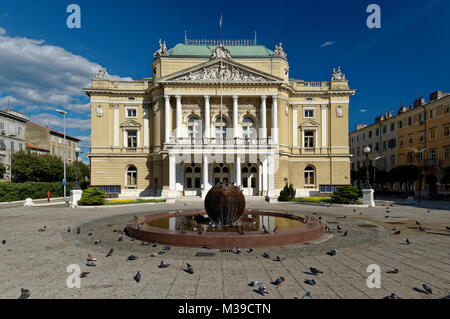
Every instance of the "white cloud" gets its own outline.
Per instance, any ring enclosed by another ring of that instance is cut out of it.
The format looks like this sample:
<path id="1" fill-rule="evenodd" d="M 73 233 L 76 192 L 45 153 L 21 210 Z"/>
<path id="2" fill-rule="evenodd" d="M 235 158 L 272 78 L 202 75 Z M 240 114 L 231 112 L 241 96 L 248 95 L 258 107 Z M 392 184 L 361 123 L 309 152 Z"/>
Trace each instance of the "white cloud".
<path id="1" fill-rule="evenodd" d="M 360 112 L 363 113 L 367 112 L 367 110 L 365 109 L 360 109 Z"/>
<path id="2" fill-rule="evenodd" d="M 5 108 L 9 106 L 11 106 L 11 107 L 16 105 L 21 104 L 24 102 L 12 96 L 6 96 L 0 98 L 0 107 Z"/>
<path id="3" fill-rule="evenodd" d="M 328 41 L 326 42 L 325 42 L 321 45 L 319 46 L 322 48 L 328 46 L 334 45 L 336 43 L 333 41 Z"/>
<path id="4" fill-rule="evenodd" d="M 31 121 L 35 122 L 42 125 L 49 127 L 53 129 L 62 129 L 64 126 L 64 119 L 62 115 L 58 116 L 57 114 L 47 113 L 41 113 L 35 114 L 30 116 Z M 66 118 L 66 129 L 90 130 L 90 125 L 91 121 L 90 118 L 85 119 L 75 118 L 70 116 L 70 113 Z"/>
<path id="5" fill-rule="evenodd" d="M 90 110 L 86 105 L 78 104 L 79 99 L 86 97 L 81 88 L 90 86 L 90 82 L 101 65 L 90 61 L 83 57 L 73 54 L 58 46 L 46 45 L 43 40 L 36 40 L 20 37 L 9 37 L 2 34 L 0 29 L 0 85 L 0 94 L 7 94 L 24 104 L 63 106 L 78 113 Z M 111 79 L 122 79 L 117 76 L 111 75 Z M 129 77 L 121 80 L 131 80 Z"/>
<path id="6" fill-rule="evenodd" d="M 80 139 L 79 147 L 82 148 L 90 148 L 91 144 L 91 135 L 87 136 L 76 136 L 76 138 Z"/>
<path id="7" fill-rule="evenodd" d="M 5 29 L 1 27 L 0 28 L 0 35 L 5 35 L 7 33 Z"/>

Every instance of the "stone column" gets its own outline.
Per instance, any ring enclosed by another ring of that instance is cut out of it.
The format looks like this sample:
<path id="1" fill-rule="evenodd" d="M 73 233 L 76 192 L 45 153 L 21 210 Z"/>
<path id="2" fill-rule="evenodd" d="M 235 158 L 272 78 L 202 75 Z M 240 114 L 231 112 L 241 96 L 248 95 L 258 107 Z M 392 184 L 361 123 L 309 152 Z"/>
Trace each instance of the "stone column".
<path id="1" fill-rule="evenodd" d="M 143 116 L 144 124 L 143 132 L 144 136 L 144 147 L 147 148 L 149 147 L 149 110 L 148 106 L 145 106 L 144 108 L 144 112 Z"/>
<path id="2" fill-rule="evenodd" d="M 176 160 L 175 155 L 171 154 L 169 154 L 169 193 L 168 197 L 171 198 L 177 197 L 176 196 Z"/>
<path id="3" fill-rule="evenodd" d="M 176 137 L 179 138 L 183 136 L 181 136 L 182 130 L 182 114 L 181 97 L 182 96 L 178 95 L 176 97 Z"/>
<path id="4" fill-rule="evenodd" d="M 274 144 L 278 144 L 278 120 L 277 116 L 278 106 L 278 97 L 277 95 L 273 95 L 272 100 L 272 113 L 271 111 L 272 118 L 271 116 L 272 124 L 272 143 Z"/>
<path id="5" fill-rule="evenodd" d="M 204 136 L 205 138 L 209 138 L 211 137 L 210 132 L 210 96 L 204 96 L 205 100 L 205 108 L 204 117 L 205 115 L 204 124 Z"/>
<path id="6" fill-rule="evenodd" d="M 165 100 L 165 107 L 164 111 L 165 123 L 165 138 L 164 140 L 166 144 L 170 142 L 170 131 L 171 127 L 170 122 L 170 107 L 171 109 L 170 100 L 170 96 L 166 95 L 164 96 Z"/>
<path id="7" fill-rule="evenodd" d="M 261 95 L 261 125 L 260 130 L 261 134 L 260 138 L 263 139 L 267 138 L 266 118 L 266 101 L 267 97 L 263 95 L 262 97 Z"/>
<path id="8" fill-rule="evenodd" d="M 321 145 L 322 149 L 327 147 L 327 104 L 322 104 L 321 107 Z"/>
<path id="9" fill-rule="evenodd" d="M 239 155 L 236 155 L 236 186 L 239 187 L 241 186 L 241 159 Z"/>
<path id="10" fill-rule="evenodd" d="M 234 138 L 237 138 L 239 133 L 238 132 L 238 99 L 239 97 L 235 95 L 234 97 L 233 95 L 233 130 Z"/>
<path id="11" fill-rule="evenodd" d="M 298 113 L 297 111 L 298 107 L 297 105 L 293 105 L 292 109 L 293 109 L 292 128 L 293 147 L 296 148 L 298 147 Z"/>
<path id="12" fill-rule="evenodd" d="M 210 188 L 209 179 L 208 172 L 209 174 L 208 163 L 208 157 L 205 153 L 203 156 L 203 167 L 202 171 L 203 179 L 203 185 L 202 198 L 204 199 L 206 196 Z"/>
<path id="13" fill-rule="evenodd" d="M 262 171 L 263 187 L 263 195 L 265 196 L 267 195 L 268 187 L 268 161 L 267 157 L 265 158 L 264 158 L 262 162 L 262 166 L 263 172 Z"/>
<path id="14" fill-rule="evenodd" d="M 118 104 L 114 104 L 113 107 L 113 114 L 114 120 L 113 127 L 114 145 L 114 147 L 119 147 L 119 106 Z"/>

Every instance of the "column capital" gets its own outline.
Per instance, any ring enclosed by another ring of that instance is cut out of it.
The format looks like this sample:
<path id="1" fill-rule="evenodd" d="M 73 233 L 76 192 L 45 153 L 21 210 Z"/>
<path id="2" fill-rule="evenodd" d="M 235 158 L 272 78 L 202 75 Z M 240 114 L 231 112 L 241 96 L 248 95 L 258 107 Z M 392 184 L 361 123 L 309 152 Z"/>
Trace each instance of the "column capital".
<path id="1" fill-rule="evenodd" d="M 175 95 L 175 97 L 177 100 L 181 100 L 182 96 L 180 95 Z"/>
<path id="2" fill-rule="evenodd" d="M 261 95 L 261 98 L 264 102 L 267 98 L 267 96 L 265 95 Z"/>
<path id="3" fill-rule="evenodd" d="M 278 95 L 274 95 L 271 97 L 275 100 L 277 100 L 279 96 Z"/>
<path id="4" fill-rule="evenodd" d="M 324 109 L 326 109 L 328 106 L 328 104 L 321 104 L 321 108 Z"/>
<path id="5" fill-rule="evenodd" d="M 205 97 L 204 95 L 205 101 L 209 101 L 210 100 L 210 96 L 209 95 L 205 95 Z"/>
<path id="6" fill-rule="evenodd" d="M 166 101 L 170 100 L 170 95 L 164 95 L 164 97 Z"/>
<path id="7" fill-rule="evenodd" d="M 237 95 L 233 95 L 233 99 L 236 100 L 240 99 L 239 98 L 239 96 Z"/>
<path id="8" fill-rule="evenodd" d="M 291 104 L 293 110 L 297 110 L 298 108 L 298 104 Z"/>
<path id="9" fill-rule="evenodd" d="M 119 109 L 119 104 L 113 104 L 113 109 Z"/>

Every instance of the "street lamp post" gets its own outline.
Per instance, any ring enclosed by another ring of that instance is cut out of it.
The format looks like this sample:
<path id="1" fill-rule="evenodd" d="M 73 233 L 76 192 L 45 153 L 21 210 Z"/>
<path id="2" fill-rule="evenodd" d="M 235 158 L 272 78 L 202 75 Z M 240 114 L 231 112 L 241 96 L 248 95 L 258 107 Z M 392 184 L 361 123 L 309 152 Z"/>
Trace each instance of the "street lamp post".
<path id="1" fill-rule="evenodd" d="M 79 169 L 78 158 L 79 154 L 81 151 L 79 147 L 78 146 L 75 148 L 76 158 L 75 177 L 75 179 L 73 189 L 80 190 L 81 188 L 78 182 L 79 173 Z"/>
<path id="2" fill-rule="evenodd" d="M 362 191 L 363 195 L 363 204 L 367 205 L 370 207 L 375 207 L 374 196 L 374 191 L 371 187 L 369 179 L 369 153 L 371 152 L 371 148 L 367 146 L 363 149 L 363 150 L 366 160 L 366 180 L 364 188 Z"/>
<path id="3" fill-rule="evenodd" d="M 426 150 L 426 148 L 422 149 L 423 150 L 418 151 L 418 183 L 417 181 L 418 189 L 418 202 L 419 204 L 421 200 L 420 196 L 421 188 L 421 167 L 422 159 L 423 155 L 422 155 Z"/>
<path id="4" fill-rule="evenodd" d="M 64 118 L 64 144 L 63 148 L 64 154 L 64 177 L 63 181 L 64 193 L 64 202 L 66 202 L 66 185 L 67 181 L 66 176 L 66 118 L 67 112 L 63 111 L 64 110 L 57 109 L 56 112 L 63 114 Z"/>
<path id="5" fill-rule="evenodd" d="M 366 178 L 365 187 L 366 189 L 370 189 L 371 187 L 369 179 L 369 163 L 368 156 L 371 151 L 371 148 L 367 146 L 363 149 L 365 155 L 366 161 Z"/>

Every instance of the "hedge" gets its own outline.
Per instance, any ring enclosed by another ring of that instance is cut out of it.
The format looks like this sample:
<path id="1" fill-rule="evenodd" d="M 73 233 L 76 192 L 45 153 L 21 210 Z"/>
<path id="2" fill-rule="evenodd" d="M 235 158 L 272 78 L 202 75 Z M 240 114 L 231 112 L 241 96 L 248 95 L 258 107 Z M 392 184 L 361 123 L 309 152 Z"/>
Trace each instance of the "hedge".
<path id="1" fill-rule="evenodd" d="M 0 202 L 4 202 L 25 200 L 27 198 L 36 199 L 40 199 L 47 198 L 47 193 L 50 189 L 51 198 L 59 197 L 63 197 L 64 193 L 63 187 L 61 182 L 30 182 L 20 183 L 4 182 L 0 184 Z M 68 183 L 66 187 L 66 195 L 70 197 L 70 190 L 72 189 L 73 183 Z"/>

